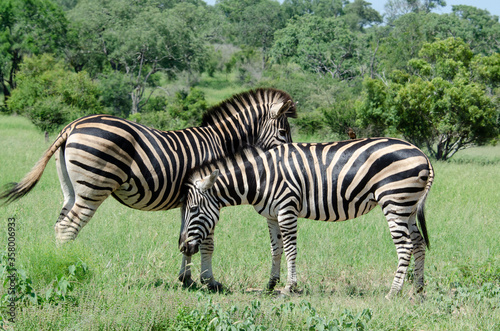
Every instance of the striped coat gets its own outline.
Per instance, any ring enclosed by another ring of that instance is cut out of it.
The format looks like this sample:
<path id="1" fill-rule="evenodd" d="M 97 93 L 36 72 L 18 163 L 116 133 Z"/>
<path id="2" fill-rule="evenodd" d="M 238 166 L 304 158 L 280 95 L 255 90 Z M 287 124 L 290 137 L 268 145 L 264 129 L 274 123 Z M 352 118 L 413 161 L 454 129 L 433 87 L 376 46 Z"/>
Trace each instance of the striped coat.
<path id="1" fill-rule="evenodd" d="M 208 164 L 194 171 L 186 185 L 186 201 L 183 212 L 183 220 L 179 244 L 182 252 L 189 255 L 196 253 L 201 248 L 206 237 L 212 235 L 222 207 L 231 205 L 250 204 L 262 215 L 268 219 L 273 260 L 269 288 L 273 288 L 280 279 L 280 260 L 284 248 L 288 264 L 288 279 L 285 291 L 292 291 L 296 285 L 296 272 L 295 268 L 297 229 L 297 217 L 326 221 L 341 221 L 354 218 L 367 213 L 377 205 L 381 206 L 388 223 L 398 255 L 398 268 L 388 298 L 401 290 L 411 255 L 414 254 L 417 291 L 421 290 L 424 284 L 423 275 L 425 247 L 429 245 L 423 210 L 425 201 L 434 177 L 433 169 L 427 157 L 416 147 L 404 141 L 390 138 L 372 138 L 320 144 L 285 144 L 266 151 L 255 149 L 244 150 L 239 156 Z M 417 213 L 421 231 L 417 226 Z"/>
<path id="2" fill-rule="evenodd" d="M 149 128 L 139 124 L 108 115 L 93 115 L 76 120 L 65 127 L 35 166 L 19 183 L 13 183 L 0 195 L 0 199 L 11 202 L 27 194 L 38 182 L 50 158 L 57 153 L 57 169 L 64 197 L 63 207 L 55 226 L 57 241 L 64 242 L 75 239 L 79 232 L 90 220 L 103 201 L 111 195 L 121 203 L 132 208 L 151 211 L 167 210 L 179 206 L 181 187 L 187 172 L 205 162 L 233 154 L 244 145 L 256 145 L 266 149 L 283 143 L 292 142 L 287 117 L 296 117 L 295 105 L 287 92 L 271 89 L 258 89 L 237 95 L 208 110 L 200 127 L 165 132 Z M 181 272 L 189 277 L 188 260 L 184 260 Z"/>

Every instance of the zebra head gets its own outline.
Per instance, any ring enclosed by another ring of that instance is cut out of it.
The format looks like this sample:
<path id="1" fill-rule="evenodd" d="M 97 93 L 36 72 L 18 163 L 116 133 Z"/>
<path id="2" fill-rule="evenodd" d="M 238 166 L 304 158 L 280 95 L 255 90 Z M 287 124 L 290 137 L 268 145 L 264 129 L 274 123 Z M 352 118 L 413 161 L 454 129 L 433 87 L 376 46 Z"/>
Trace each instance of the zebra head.
<path id="1" fill-rule="evenodd" d="M 257 146 L 265 150 L 266 150 L 279 145 L 292 142 L 290 127 L 286 114 L 294 111 L 295 105 L 291 99 L 284 101 L 280 100 L 276 102 L 271 103 L 268 115 L 261 124 L 261 129 L 258 134 L 257 139 Z"/>
<path id="2" fill-rule="evenodd" d="M 209 175 L 205 177 L 198 177 L 197 179 L 195 174 L 191 179 L 186 182 L 187 192 L 181 211 L 182 217 L 181 229 L 179 241 L 179 248 L 182 253 L 188 256 L 195 254 L 199 251 L 199 246 L 213 230 L 219 218 L 220 207 L 215 197 L 210 192 L 220 171 L 216 169 Z"/>
<path id="3" fill-rule="evenodd" d="M 292 142 L 290 127 L 288 122 L 288 118 L 297 118 L 297 112 L 296 105 L 288 93 L 280 90 L 269 88 L 261 88 L 236 95 L 220 104 L 208 109 L 204 114 L 201 126 L 208 126 L 221 129 L 223 143 L 227 143 L 227 150 L 235 154 L 242 146 L 258 146 L 265 150 L 286 143 Z"/>

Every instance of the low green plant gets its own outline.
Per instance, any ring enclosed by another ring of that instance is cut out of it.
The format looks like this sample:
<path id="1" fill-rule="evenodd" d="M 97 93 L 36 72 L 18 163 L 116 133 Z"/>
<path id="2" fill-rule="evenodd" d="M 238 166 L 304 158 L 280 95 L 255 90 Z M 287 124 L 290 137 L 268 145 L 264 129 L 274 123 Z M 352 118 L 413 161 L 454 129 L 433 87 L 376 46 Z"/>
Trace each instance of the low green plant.
<path id="1" fill-rule="evenodd" d="M 16 269 L 8 264 L 7 253 L 3 252 L 0 256 L 0 276 L 3 286 L 7 291 L 1 298 L 0 303 L 0 316 L 3 316 L 3 314 L 12 300 L 11 296 L 14 295 L 14 301 L 16 306 L 41 305 L 49 304 L 56 305 L 63 303 L 77 303 L 77 298 L 69 294 L 74 290 L 76 284 L 88 274 L 88 266 L 82 261 L 78 261 L 68 266 L 66 272 L 56 275 L 43 294 L 34 290 L 32 278 L 22 269 Z M 14 292 L 9 291 L 13 285 Z"/>
<path id="2" fill-rule="evenodd" d="M 242 309 L 234 305 L 226 309 L 217 304 L 210 298 L 203 308 L 190 310 L 186 307 L 180 308 L 171 328 L 174 330 L 245 330 L 278 330 L 271 322 L 265 319 L 261 301 L 254 300 Z M 320 315 L 310 302 L 304 300 L 297 304 L 292 302 L 288 302 L 272 307 L 271 314 L 284 320 L 297 314 L 305 314 L 307 317 L 305 321 L 305 325 L 297 325 L 290 321 L 286 326 L 287 329 L 328 330 L 365 330 L 369 329 L 369 323 L 372 317 L 372 311 L 369 309 L 365 309 L 356 315 L 346 308 L 339 318 L 328 318 Z"/>

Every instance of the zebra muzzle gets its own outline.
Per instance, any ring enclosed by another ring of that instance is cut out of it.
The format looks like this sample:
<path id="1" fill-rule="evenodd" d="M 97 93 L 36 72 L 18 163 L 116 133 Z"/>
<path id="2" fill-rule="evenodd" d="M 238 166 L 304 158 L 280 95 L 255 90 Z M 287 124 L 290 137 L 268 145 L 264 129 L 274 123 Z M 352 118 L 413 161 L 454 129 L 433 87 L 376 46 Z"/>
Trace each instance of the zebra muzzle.
<path id="1" fill-rule="evenodd" d="M 182 253 L 188 256 L 190 256 L 196 254 L 199 250 L 199 246 L 198 242 L 194 240 L 195 236 L 190 236 L 181 242 L 179 248 L 181 252 Z"/>

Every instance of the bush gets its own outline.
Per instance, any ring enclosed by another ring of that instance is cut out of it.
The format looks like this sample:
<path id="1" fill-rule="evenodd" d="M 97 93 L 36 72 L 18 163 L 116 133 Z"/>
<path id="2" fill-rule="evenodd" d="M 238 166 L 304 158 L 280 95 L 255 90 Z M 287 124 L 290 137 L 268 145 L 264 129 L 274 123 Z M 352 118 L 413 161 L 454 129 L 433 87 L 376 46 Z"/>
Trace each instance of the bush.
<path id="1" fill-rule="evenodd" d="M 8 106 L 11 111 L 28 117 L 41 131 L 53 132 L 58 130 L 64 125 L 80 117 L 88 115 L 102 113 L 103 109 L 99 100 L 100 92 L 97 84 L 84 71 L 77 73 L 72 72 L 65 67 L 63 63 L 56 60 L 50 55 L 45 54 L 38 57 L 26 58 L 20 68 L 17 81 L 17 88 L 13 90 L 8 102 Z"/>
<path id="2" fill-rule="evenodd" d="M 150 99 L 141 112 L 130 116 L 129 119 L 138 123 L 161 130 L 176 130 L 201 125 L 203 114 L 208 108 L 204 93 L 200 90 L 192 87 L 189 92 L 184 91 L 178 92 L 170 103 L 165 97 L 159 96 Z"/>
<path id="3" fill-rule="evenodd" d="M 321 118 L 317 115 L 307 114 L 295 120 L 295 123 L 301 133 L 308 135 L 312 135 L 316 133 L 323 128 L 323 122 Z"/>
<path id="4" fill-rule="evenodd" d="M 119 72 L 114 71 L 99 75 L 99 88 L 101 92 L 100 99 L 103 107 L 105 108 L 107 113 L 113 114 L 117 116 L 126 117 L 129 115 L 132 105 L 130 94 L 131 84 L 129 77 Z"/>

